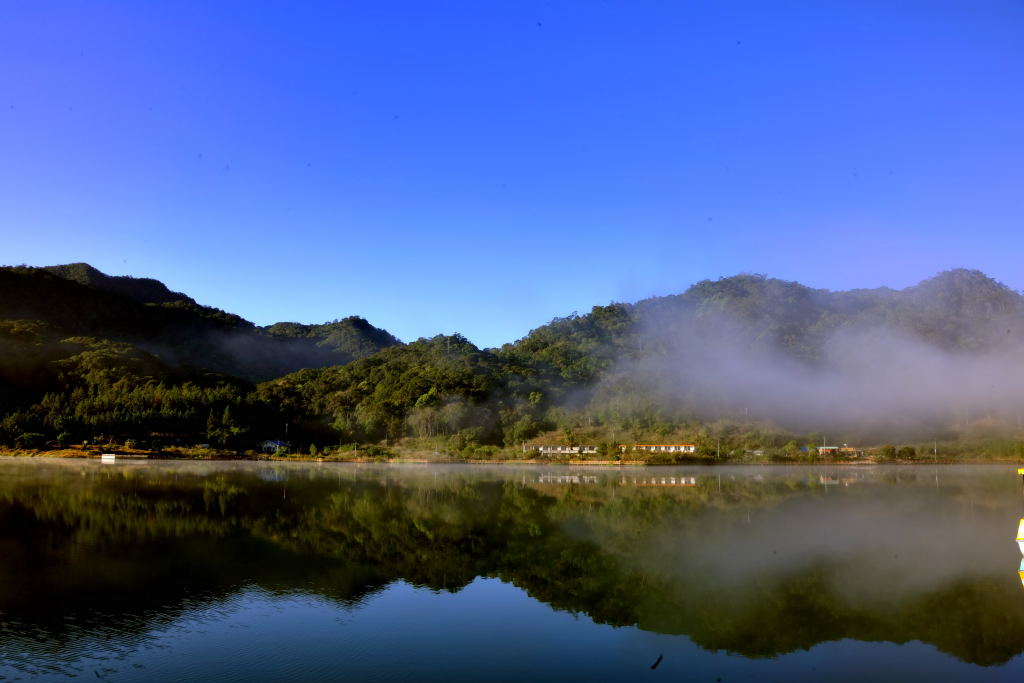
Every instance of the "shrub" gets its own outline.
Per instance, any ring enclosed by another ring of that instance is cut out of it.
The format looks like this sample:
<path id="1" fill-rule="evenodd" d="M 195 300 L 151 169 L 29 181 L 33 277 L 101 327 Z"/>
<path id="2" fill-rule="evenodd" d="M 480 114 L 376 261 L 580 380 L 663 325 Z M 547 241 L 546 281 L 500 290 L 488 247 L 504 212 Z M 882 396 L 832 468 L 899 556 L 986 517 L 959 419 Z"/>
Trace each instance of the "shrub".
<path id="1" fill-rule="evenodd" d="M 45 435 L 33 432 L 27 432 L 19 435 L 15 440 L 16 447 L 23 449 L 38 449 L 45 443 Z"/>
<path id="2" fill-rule="evenodd" d="M 912 460 L 912 459 L 916 458 L 916 448 L 908 446 L 904 446 L 897 451 L 897 456 L 902 459 Z"/>

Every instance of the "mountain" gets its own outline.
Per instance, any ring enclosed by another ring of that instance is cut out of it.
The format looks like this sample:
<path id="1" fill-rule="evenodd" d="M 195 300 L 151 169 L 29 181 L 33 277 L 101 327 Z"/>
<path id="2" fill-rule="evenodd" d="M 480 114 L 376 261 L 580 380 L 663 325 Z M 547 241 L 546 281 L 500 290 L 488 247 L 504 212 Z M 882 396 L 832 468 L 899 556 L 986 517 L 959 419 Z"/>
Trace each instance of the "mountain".
<path id="1" fill-rule="evenodd" d="M 350 316 L 343 319 L 317 325 L 309 325 L 291 322 L 280 322 L 261 329 L 277 339 L 310 339 L 315 341 L 317 347 L 335 352 L 345 359 L 337 362 L 339 364 L 368 356 L 384 348 L 400 344 L 401 341 L 386 331 L 375 327 L 363 318 L 356 316 Z"/>
<path id="2" fill-rule="evenodd" d="M 857 440 L 945 434 L 951 424 L 962 430 L 981 419 L 1015 424 L 1024 404 L 1024 296 L 975 270 L 951 270 L 900 291 L 885 288 L 832 292 L 750 273 L 695 284 L 682 294 L 594 308 L 591 313 L 553 321 L 500 350 L 505 357 L 562 381 L 548 385 L 556 400 L 605 423 L 618 423 L 622 429 L 669 430 L 692 419 L 705 424 L 720 419 L 765 419 L 804 432 L 826 430 L 848 434 Z"/>
<path id="3" fill-rule="evenodd" d="M 275 334 L 258 327 L 236 315 L 198 304 L 188 296 L 171 291 L 159 281 L 142 278 L 110 277 L 84 263 L 44 268 L 0 268 L 0 320 L 25 320 L 43 323 L 51 338 L 85 337 L 127 344 L 155 356 L 169 365 L 189 367 L 256 381 L 277 376 L 302 368 L 345 363 L 396 342 L 395 338 L 363 321 L 356 323 L 350 319 L 334 325 L 318 326 L 302 335 Z"/>
<path id="4" fill-rule="evenodd" d="M 976 270 L 951 270 L 900 291 L 886 288 L 830 291 L 750 273 L 696 283 L 681 294 L 595 307 L 587 314 L 559 318 L 498 349 L 480 349 L 459 334 L 405 343 L 355 315 L 320 325 L 284 322 L 260 328 L 235 315 L 201 305 L 154 280 L 110 277 L 82 263 L 48 268 L 0 267 L 0 441 L 22 435 L 168 434 L 241 446 L 288 433 L 297 443 L 369 442 L 413 438 L 463 453 L 518 443 L 555 429 L 567 440 L 674 439 L 738 448 L 791 441 L 820 442 L 820 434 L 860 442 L 966 433 L 978 425 L 1012 424 L 1024 408 L 1024 297 Z"/>
<path id="5" fill-rule="evenodd" d="M 556 319 L 498 350 L 480 350 L 460 337 L 439 337 L 385 350 L 346 366 L 304 371 L 268 383 L 260 389 L 265 400 L 291 408 L 291 420 L 304 422 L 320 441 L 449 436 L 454 444 L 519 443 L 544 430 L 591 434 L 591 440 L 629 432 L 643 439 L 669 435 L 688 440 L 710 438 L 707 425 L 726 419 L 739 423 L 765 422 L 803 433 L 826 430 L 860 442 L 894 438 L 929 438 L 971 425 L 980 418 L 1010 421 L 1024 406 L 1024 375 L 1018 360 L 1024 350 L 1024 297 L 977 271 L 954 270 L 900 291 L 885 288 L 832 292 L 750 273 L 695 284 L 682 294 L 596 307 L 589 313 Z"/>
<path id="6" fill-rule="evenodd" d="M 22 434 L 74 434 L 76 438 L 103 433 L 160 433 L 191 434 L 225 428 L 224 411 L 233 405 L 236 413 L 253 383 L 305 368 L 347 363 L 397 340 L 367 323 L 351 324 L 333 345 L 325 342 L 334 328 L 292 337 L 272 334 L 235 315 L 200 305 L 188 296 L 173 292 L 157 280 L 110 277 L 83 263 L 46 268 L 0 267 L 0 440 Z M 143 418 L 139 402 L 149 404 Z"/>
<path id="7" fill-rule="evenodd" d="M 986 352 L 1024 342 L 1024 297 L 975 269 L 947 271 L 904 290 L 881 288 L 832 292 L 760 275 L 744 274 L 696 283 L 681 294 L 647 299 L 634 303 L 594 307 L 590 314 L 560 318 L 503 347 L 502 352 L 527 361 L 549 363 L 568 381 L 578 375 L 583 382 L 593 379 L 594 372 L 614 360 L 663 354 L 696 337 L 710 339 L 726 334 L 752 348 L 769 349 L 806 362 L 822 358 L 837 335 L 881 329 L 919 340 L 922 344 L 946 350 Z"/>
<path id="8" fill-rule="evenodd" d="M 108 276 L 85 262 L 45 267 L 44 270 L 64 279 L 81 284 L 94 289 L 120 295 L 138 302 L 160 304 L 180 301 L 195 305 L 194 300 L 184 294 L 169 290 L 163 283 L 153 279 L 124 276 Z"/>

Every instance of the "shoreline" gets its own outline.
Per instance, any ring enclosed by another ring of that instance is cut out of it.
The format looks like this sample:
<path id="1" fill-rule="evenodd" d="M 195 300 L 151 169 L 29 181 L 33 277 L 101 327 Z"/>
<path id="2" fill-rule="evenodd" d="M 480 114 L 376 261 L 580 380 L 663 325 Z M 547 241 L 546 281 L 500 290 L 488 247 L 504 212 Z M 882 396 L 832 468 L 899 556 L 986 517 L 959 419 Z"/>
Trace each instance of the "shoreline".
<path id="1" fill-rule="evenodd" d="M 1021 466 L 1021 460 L 983 458 L 957 459 L 876 460 L 872 459 L 845 460 L 789 461 L 687 460 L 672 463 L 639 461 L 589 460 L 494 459 L 448 459 L 413 457 L 363 457 L 345 458 L 302 455 L 289 456 L 217 453 L 202 454 L 186 453 L 155 453 L 147 451 L 111 448 L 105 451 L 101 450 L 84 452 L 72 449 L 36 451 L 0 449 L 0 457 L 29 459 L 36 458 L 71 460 L 79 459 L 100 460 L 102 455 L 113 455 L 115 460 L 124 462 L 163 461 L 189 461 L 224 462 L 231 461 L 327 463 L 338 464 L 444 465 L 463 466 L 498 465 L 613 468 L 700 466 L 705 467 L 733 466 L 830 467 L 899 466 L 930 465 L 980 465 Z"/>

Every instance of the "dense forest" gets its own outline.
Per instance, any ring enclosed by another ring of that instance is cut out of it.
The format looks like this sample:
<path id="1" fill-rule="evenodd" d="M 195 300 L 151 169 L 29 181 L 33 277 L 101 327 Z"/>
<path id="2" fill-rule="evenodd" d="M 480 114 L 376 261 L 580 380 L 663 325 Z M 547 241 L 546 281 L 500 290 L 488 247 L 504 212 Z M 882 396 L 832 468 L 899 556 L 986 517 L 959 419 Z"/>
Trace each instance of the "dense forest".
<path id="1" fill-rule="evenodd" d="M 795 457 L 821 442 L 869 445 L 986 439 L 1015 454 L 1024 410 L 1024 378 L 1018 361 L 1024 342 L 1024 297 L 977 271 L 953 270 L 903 290 L 879 289 L 830 292 L 749 273 L 695 284 L 682 294 L 594 307 L 589 313 L 558 318 L 499 348 L 480 349 L 458 333 L 404 342 L 355 315 L 317 326 L 284 322 L 261 328 L 235 315 L 204 306 L 152 279 L 107 276 L 84 263 L 44 268 L 0 267 L 0 443 L 19 448 L 114 441 L 148 446 L 205 444 L 243 452 L 268 439 L 288 441 L 293 451 L 376 444 L 455 454 L 509 454 L 537 440 L 599 444 L 602 457 L 618 455 L 617 444 L 648 440 L 697 442 L 699 455 L 736 456 L 757 448 Z"/>

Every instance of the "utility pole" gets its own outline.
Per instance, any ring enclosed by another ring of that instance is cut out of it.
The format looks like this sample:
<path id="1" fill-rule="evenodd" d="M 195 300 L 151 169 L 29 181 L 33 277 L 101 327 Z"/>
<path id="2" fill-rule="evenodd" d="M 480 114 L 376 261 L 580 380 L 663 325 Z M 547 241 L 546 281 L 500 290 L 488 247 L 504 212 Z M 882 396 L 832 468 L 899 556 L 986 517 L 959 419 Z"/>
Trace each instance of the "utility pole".
<path id="1" fill-rule="evenodd" d="M 717 456 L 719 459 L 721 454 L 720 451 L 720 438 L 718 438 L 717 441 Z"/>

